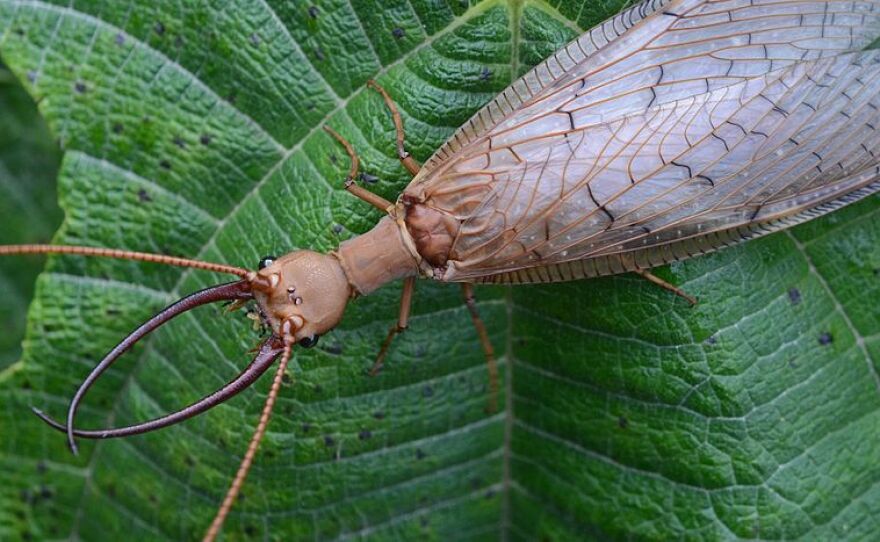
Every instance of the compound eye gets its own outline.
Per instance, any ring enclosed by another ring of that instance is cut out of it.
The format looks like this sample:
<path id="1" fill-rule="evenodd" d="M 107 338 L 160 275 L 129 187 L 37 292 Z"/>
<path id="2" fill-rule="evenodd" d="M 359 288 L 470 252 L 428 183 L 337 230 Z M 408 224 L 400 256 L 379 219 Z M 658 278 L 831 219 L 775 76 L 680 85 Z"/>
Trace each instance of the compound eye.
<path id="1" fill-rule="evenodd" d="M 271 265 L 276 260 L 276 256 L 265 256 L 259 260 L 258 269 L 261 270 Z"/>
<path id="2" fill-rule="evenodd" d="M 318 335 L 314 335 L 314 336 L 301 339 L 298 344 L 304 348 L 312 348 L 318 343 L 319 337 Z"/>

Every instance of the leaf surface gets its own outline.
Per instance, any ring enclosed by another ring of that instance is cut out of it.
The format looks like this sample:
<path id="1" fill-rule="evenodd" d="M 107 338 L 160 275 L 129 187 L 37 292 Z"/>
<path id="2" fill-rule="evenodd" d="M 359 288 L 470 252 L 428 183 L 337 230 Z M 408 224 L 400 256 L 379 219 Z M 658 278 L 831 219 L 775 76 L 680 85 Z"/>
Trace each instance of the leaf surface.
<path id="1" fill-rule="evenodd" d="M 0 244 L 46 242 L 62 219 L 56 202 L 55 181 L 60 155 L 32 101 L 10 71 L 0 62 L 0 126 L 4 126 L 0 134 L 0 216 L 4 217 L 4 224 L 0 231 Z M 30 257 L 15 259 L 7 258 L 0 260 L 0 299 L 4 300 L 0 318 L 0 329 L 5 330 L 0 337 L 0 370 L 18 360 L 21 353 L 20 344 L 24 334 L 25 313 L 33 293 L 34 282 L 44 263 L 44 258 Z"/>
<path id="2" fill-rule="evenodd" d="M 396 314 L 396 285 L 352 303 L 342 324 L 309 352 L 298 348 L 265 442 L 223 535 L 228 539 L 470 539 L 867 537 L 877 526 L 880 435 L 877 370 L 879 234 L 877 197 L 803 227 L 660 271 L 702 300 L 696 309 L 633 276 L 510 290 L 479 288 L 480 308 L 505 372 L 505 409 L 494 415 L 485 414 L 487 377 L 475 333 L 456 286 L 419 282 L 411 327 L 396 343 L 380 377 L 364 376 Z M 31 93 L 65 151 L 59 179 L 60 202 L 67 215 L 56 241 L 176 254 L 251 267 L 263 256 L 305 247 L 324 251 L 374 225 L 380 215 L 341 189 L 349 159 L 320 127 L 329 123 L 351 141 L 362 157 L 366 186 L 392 199 L 409 180 L 394 156 L 392 124 L 380 98 L 364 84 L 374 77 L 394 96 L 404 115 L 410 152 L 423 161 L 456 127 L 527 68 L 621 6 L 621 2 L 333 2 L 243 2 L 211 6 L 172 2 L 44 2 L 10 0 L 0 4 L 0 52 Z M 38 282 L 22 366 L 0 380 L 1 533 L 5 537 L 195 539 L 208 527 L 256 422 L 270 379 L 205 415 L 154 435 L 84 444 L 80 458 L 71 458 L 61 437 L 28 414 L 31 405 L 61 416 L 76 385 L 102 355 L 142 319 L 184 294 L 218 281 L 215 276 L 134 263 L 55 258 Z M 77 425 L 90 428 L 127 424 L 179 408 L 220 386 L 243 368 L 260 337 L 245 314 L 206 308 L 172 322 L 119 362 L 89 394 Z"/>

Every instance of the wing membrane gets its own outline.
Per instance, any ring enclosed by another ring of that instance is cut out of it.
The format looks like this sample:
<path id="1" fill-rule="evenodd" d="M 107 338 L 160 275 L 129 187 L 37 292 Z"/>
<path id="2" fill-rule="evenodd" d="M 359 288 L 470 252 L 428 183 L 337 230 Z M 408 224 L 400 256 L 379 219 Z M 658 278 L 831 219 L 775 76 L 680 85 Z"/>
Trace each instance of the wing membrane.
<path id="1" fill-rule="evenodd" d="M 463 221 L 444 280 L 472 280 L 525 268 L 626 254 L 631 264 L 662 263 L 657 247 L 727 230 L 782 220 L 871 184 L 876 178 L 876 152 L 880 152 L 876 98 L 880 87 L 880 58 L 875 52 L 841 53 L 865 45 L 880 29 L 876 2 L 757 2 L 684 0 L 636 6 L 634 14 L 646 14 L 649 7 L 662 10 L 632 25 L 606 23 L 602 28 L 626 27 L 623 36 L 553 76 L 553 59 L 522 82 L 533 93 L 504 115 L 486 123 L 489 107 L 436 154 L 407 190 L 408 194 Z M 594 30 L 553 56 L 567 55 Z M 617 17 L 624 22 L 634 19 L 626 12 Z"/>

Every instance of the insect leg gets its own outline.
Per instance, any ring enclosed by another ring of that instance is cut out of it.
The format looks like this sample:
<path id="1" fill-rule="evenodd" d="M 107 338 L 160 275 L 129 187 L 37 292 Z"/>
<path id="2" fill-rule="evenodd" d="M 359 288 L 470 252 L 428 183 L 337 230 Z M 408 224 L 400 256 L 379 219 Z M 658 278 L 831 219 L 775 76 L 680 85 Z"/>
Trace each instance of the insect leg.
<path id="1" fill-rule="evenodd" d="M 406 151 L 404 143 L 404 130 L 402 118 L 395 104 L 385 89 L 372 80 L 368 80 L 367 86 L 377 91 L 381 94 L 386 105 L 391 113 L 396 132 L 396 142 L 398 158 L 406 169 L 413 175 L 417 174 L 422 166 Z"/>
<path id="2" fill-rule="evenodd" d="M 235 476 L 213 521 L 203 539 L 204 542 L 212 542 L 219 532 L 241 488 L 253 462 L 254 457 L 265 432 L 274 407 L 291 354 L 292 345 L 294 341 L 292 325 L 288 319 L 283 325 L 284 335 L 283 340 L 283 350 L 280 362 L 274 376 L 270 390 L 263 407 L 258 424 L 251 439 Z"/>
<path id="3" fill-rule="evenodd" d="M 380 196 L 356 184 L 355 180 L 357 177 L 359 166 L 359 159 L 352 145 L 338 133 L 328 126 L 324 126 L 324 130 L 337 140 L 344 147 L 350 158 L 351 162 L 350 170 L 345 182 L 344 186 L 347 191 L 384 212 L 394 205 Z"/>
<path id="4" fill-rule="evenodd" d="M 497 411 L 497 405 L 499 386 L 498 369 L 493 348 L 484 324 L 481 319 L 477 309 L 473 292 L 473 286 L 469 283 L 462 283 L 462 292 L 466 306 L 470 314 L 485 355 L 489 378 L 489 399 L 487 407 L 487 412 L 493 413 Z"/>
<path id="5" fill-rule="evenodd" d="M 660 278 L 646 270 L 637 270 L 636 273 L 653 283 L 667 290 L 672 292 L 688 301 L 692 306 L 697 304 L 697 299 L 694 297 L 688 294 L 681 289 Z"/>
<path id="6" fill-rule="evenodd" d="M 407 329 L 411 305 L 412 297 L 415 287 L 416 277 L 408 277 L 404 280 L 401 297 L 398 320 L 397 324 L 391 327 L 383 343 L 379 353 L 369 373 L 372 376 L 376 376 L 382 368 L 389 348 L 394 337 Z"/>

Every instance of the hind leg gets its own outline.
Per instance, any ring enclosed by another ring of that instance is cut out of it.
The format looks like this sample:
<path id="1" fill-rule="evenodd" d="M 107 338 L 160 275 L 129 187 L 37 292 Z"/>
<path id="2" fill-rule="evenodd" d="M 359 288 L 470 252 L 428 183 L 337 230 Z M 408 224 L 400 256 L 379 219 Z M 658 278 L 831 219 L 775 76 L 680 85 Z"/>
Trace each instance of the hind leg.
<path id="1" fill-rule="evenodd" d="M 672 292 L 688 301 L 692 306 L 697 304 L 697 299 L 694 297 L 688 294 L 681 289 L 645 270 L 637 270 L 635 273 L 655 284 L 671 292 Z"/>

